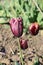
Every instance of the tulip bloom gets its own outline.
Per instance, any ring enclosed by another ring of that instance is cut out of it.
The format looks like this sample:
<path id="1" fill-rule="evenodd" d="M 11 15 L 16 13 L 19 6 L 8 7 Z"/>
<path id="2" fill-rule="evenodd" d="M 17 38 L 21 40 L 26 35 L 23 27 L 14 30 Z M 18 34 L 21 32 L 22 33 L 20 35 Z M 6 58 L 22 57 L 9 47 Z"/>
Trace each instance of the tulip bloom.
<path id="1" fill-rule="evenodd" d="M 19 37 L 22 35 L 23 31 L 23 21 L 21 17 L 19 18 L 12 18 L 9 23 L 10 23 L 10 25 L 12 32 L 14 35 L 14 36 Z"/>

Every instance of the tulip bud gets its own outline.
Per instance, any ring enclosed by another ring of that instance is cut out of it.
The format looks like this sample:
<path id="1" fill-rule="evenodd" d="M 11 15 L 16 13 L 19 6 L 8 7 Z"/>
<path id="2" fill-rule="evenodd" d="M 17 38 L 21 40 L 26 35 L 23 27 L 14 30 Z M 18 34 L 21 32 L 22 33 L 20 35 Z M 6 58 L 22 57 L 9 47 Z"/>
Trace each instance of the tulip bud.
<path id="1" fill-rule="evenodd" d="M 29 32 L 33 35 L 36 35 L 37 34 L 39 30 L 39 26 L 38 23 L 34 22 L 36 23 L 32 23 L 29 28 Z"/>
<path id="2" fill-rule="evenodd" d="M 20 47 L 23 49 L 29 48 L 28 47 L 27 41 L 29 40 L 23 39 L 21 37 L 20 42 Z"/>

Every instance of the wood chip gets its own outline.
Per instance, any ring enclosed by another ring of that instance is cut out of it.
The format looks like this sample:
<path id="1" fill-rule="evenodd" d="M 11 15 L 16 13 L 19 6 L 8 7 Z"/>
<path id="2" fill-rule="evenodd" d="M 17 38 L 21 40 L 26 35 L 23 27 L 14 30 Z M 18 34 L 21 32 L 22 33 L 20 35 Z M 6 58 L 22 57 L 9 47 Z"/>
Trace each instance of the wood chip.
<path id="1" fill-rule="evenodd" d="M 0 59 L 0 63 L 4 63 L 8 65 L 10 64 L 10 60 L 6 59 Z"/>

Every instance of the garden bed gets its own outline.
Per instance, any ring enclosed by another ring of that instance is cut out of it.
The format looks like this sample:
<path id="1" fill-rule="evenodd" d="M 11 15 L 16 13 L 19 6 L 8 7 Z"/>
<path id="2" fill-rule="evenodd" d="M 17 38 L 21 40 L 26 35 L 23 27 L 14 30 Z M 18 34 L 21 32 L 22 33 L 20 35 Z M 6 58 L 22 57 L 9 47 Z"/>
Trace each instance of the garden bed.
<path id="1" fill-rule="evenodd" d="M 43 65 L 43 0 L 0 0 L 0 65 Z"/>
<path id="2" fill-rule="evenodd" d="M 14 61 L 18 61 L 20 64 L 20 59 L 19 55 L 20 55 L 18 47 L 18 41 L 16 37 L 14 37 L 9 26 L 7 29 L 6 24 L 2 24 L 4 25 L 0 25 L 0 63 L 3 63 L 7 65 L 11 65 L 12 64 L 13 65 Z M 43 30 L 40 30 L 38 34 L 35 36 L 33 36 L 29 34 L 23 36 L 23 38 L 30 40 L 28 42 L 28 48 L 26 50 L 22 50 L 23 55 L 23 59 L 25 63 L 25 65 L 32 65 L 34 60 L 36 56 L 36 54 L 39 58 L 40 64 L 38 65 L 43 65 Z M 14 54 L 12 53 L 14 52 Z M 11 51 L 11 49 L 12 49 L 12 50 Z M 13 49 L 13 52 L 12 51 Z"/>

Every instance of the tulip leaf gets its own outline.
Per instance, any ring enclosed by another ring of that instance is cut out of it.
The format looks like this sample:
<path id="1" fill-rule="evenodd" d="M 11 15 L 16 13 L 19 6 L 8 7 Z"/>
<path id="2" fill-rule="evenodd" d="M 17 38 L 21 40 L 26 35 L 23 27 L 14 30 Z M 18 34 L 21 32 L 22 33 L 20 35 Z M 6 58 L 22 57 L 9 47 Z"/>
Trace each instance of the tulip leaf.
<path id="1" fill-rule="evenodd" d="M 0 9 L 1 11 L 3 7 L 0 5 Z"/>
<path id="2" fill-rule="evenodd" d="M 43 28 L 43 15 L 40 14 L 42 13 L 39 13 L 37 19 L 38 22 L 40 26 L 40 28 Z"/>
<path id="3" fill-rule="evenodd" d="M 5 18 L 0 18 L 0 24 L 1 24 L 10 23 L 4 19 Z"/>
<path id="4" fill-rule="evenodd" d="M 4 10 L 0 10 L 0 16 L 3 16 L 4 12 Z"/>
<path id="5" fill-rule="evenodd" d="M 2 65 L 2 63 L 0 63 L 0 65 Z"/>
<path id="6" fill-rule="evenodd" d="M 33 65 L 39 65 L 39 58 L 37 57 L 35 57 Z"/>
<path id="7" fill-rule="evenodd" d="M 15 61 L 15 65 L 21 65 L 16 61 Z"/>

